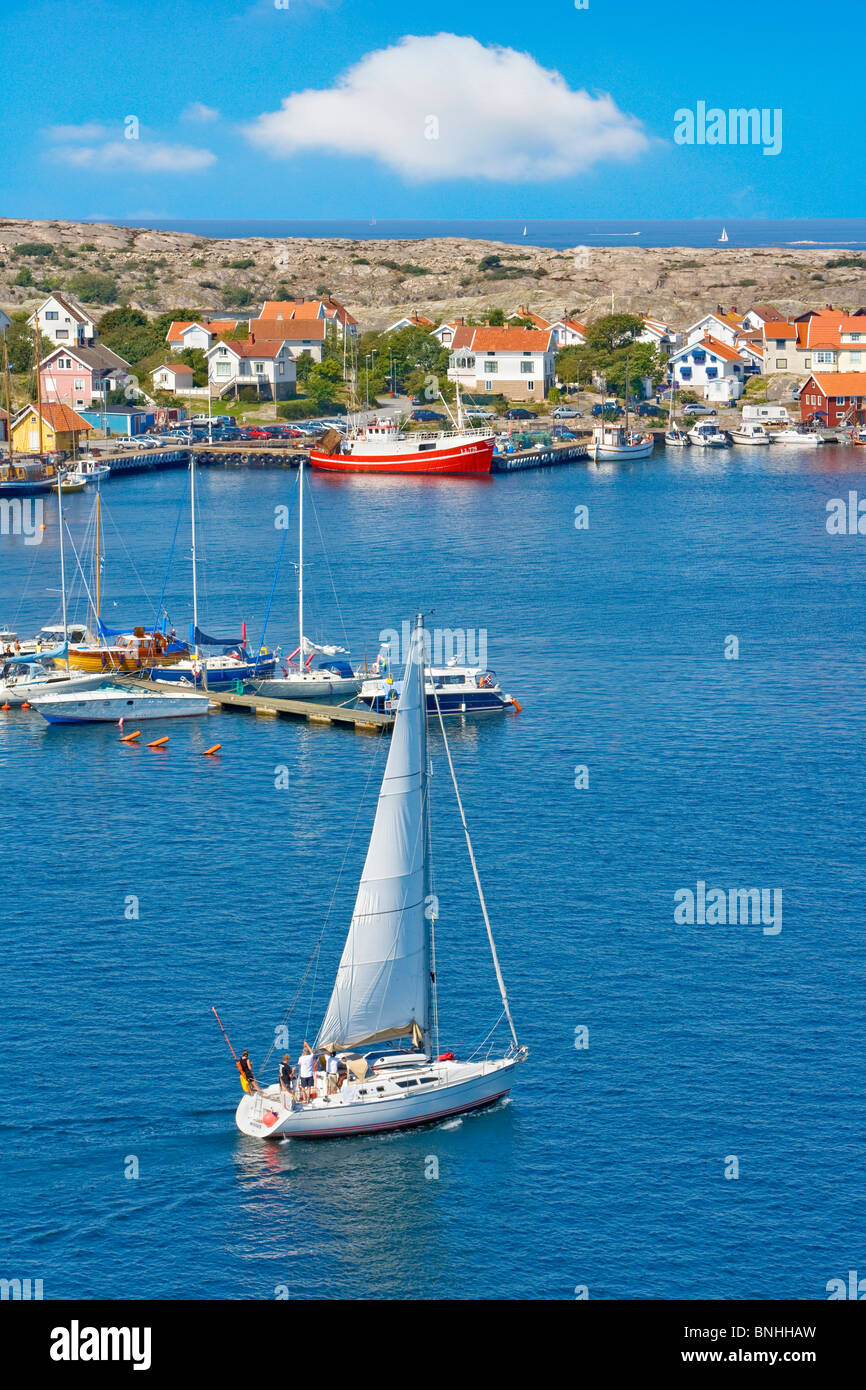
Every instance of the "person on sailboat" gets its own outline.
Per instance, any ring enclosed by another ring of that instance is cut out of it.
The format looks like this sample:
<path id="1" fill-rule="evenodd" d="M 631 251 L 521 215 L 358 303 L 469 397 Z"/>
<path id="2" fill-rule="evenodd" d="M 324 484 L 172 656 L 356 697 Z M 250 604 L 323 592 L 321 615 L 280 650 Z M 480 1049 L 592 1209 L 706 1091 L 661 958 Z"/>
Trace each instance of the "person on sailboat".
<path id="1" fill-rule="evenodd" d="M 258 1092 L 260 1089 L 254 1075 L 251 1061 L 250 1061 L 247 1049 L 243 1049 L 239 1063 L 239 1067 L 241 1074 L 241 1083 L 245 1090 L 249 1092 Z"/>
<path id="2" fill-rule="evenodd" d="M 328 1095 L 337 1093 L 340 1085 L 339 1072 L 339 1065 L 337 1057 L 335 1053 L 332 1052 L 327 1054 L 326 1064 L 327 1086 L 327 1091 Z"/>
<path id="3" fill-rule="evenodd" d="M 293 1086 L 295 1070 L 290 1061 L 289 1054 L 283 1054 L 279 1071 L 279 1080 L 281 1092 L 284 1097 L 287 1092 L 290 1097 L 293 1092 Z"/>
<path id="4" fill-rule="evenodd" d="M 303 1051 L 298 1061 L 298 1068 L 302 1102 L 311 1102 L 314 1085 L 316 1058 L 309 1043 L 305 1042 Z"/>

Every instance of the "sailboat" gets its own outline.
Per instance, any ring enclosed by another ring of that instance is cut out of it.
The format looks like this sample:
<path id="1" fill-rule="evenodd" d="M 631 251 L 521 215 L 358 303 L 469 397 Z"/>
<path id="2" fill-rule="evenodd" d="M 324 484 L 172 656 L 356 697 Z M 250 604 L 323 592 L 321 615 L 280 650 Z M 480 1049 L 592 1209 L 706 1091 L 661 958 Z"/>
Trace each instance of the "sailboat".
<path id="1" fill-rule="evenodd" d="M 240 1132 L 255 1138 L 325 1138 L 374 1133 L 410 1127 L 488 1106 L 510 1092 L 516 1067 L 529 1053 L 518 1043 L 443 724 L 439 722 L 488 937 L 511 1043 L 502 1056 L 475 1053 L 464 1060 L 439 1048 L 434 945 L 433 897 L 430 893 L 430 844 L 426 700 L 424 696 L 425 630 L 420 614 L 411 635 L 406 669 L 370 841 L 349 930 L 330 999 L 313 1052 L 337 1057 L 345 1069 L 345 1083 L 327 1090 L 325 1073 L 316 1072 L 311 1096 L 306 1101 L 274 1084 L 243 1094 L 235 1119 Z M 409 1045 L 402 1050 L 392 1046 L 401 1038 Z"/>
<path id="2" fill-rule="evenodd" d="M 283 675 L 252 679 L 247 687 L 254 693 L 271 698 L 315 701 L 335 697 L 342 699 L 356 694 L 361 686 L 361 678 L 354 676 L 348 662 L 331 660 L 348 654 L 345 648 L 315 644 L 304 635 L 304 462 L 301 456 L 298 473 L 299 507 L 298 538 L 298 648 L 289 655 L 288 661 L 296 660 L 296 669 L 284 668 Z M 328 658 L 328 662 L 320 663 L 320 669 L 310 669 L 313 658 L 317 654 Z"/>
<path id="3" fill-rule="evenodd" d="M 666 447 L 683 447 L 689 444 L 688 435 L 677 424 L 674 417 L 674 404 L 676 385 L 676 381 L 672 378 L 671 387 L 668 427 L 664 437 Z"/>
<path id="4" fill-rule="evenodd" d="M 723 227 L 721 235 L 718 239 L 718 243 L 727 243 L 729 240 L 729 238 L 725 227 Z"/>

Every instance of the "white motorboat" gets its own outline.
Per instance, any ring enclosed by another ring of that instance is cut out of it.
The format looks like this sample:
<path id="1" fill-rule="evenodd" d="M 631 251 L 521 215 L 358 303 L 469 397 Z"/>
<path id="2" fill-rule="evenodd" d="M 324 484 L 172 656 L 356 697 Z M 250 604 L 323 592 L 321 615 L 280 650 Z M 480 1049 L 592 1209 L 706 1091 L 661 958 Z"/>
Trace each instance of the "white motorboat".
<path id="1" fill-rule="evenodd" d="M 760 422 L 744 421 L 738 427 L 731 430 L 731 438 L 734 443 L 744 445 L 767 445 L 770 441 L 770 436 L 764 425 Z"/>
<path id="2" fill-rule="evenodd" d="M 511 1043 L 503 1055 L 492 1056 L 492 1029 L 482 1047 L 465 1059 L 440 1049 L 434 943 L 438 898 L 430 892 L 430 845 L 426 700 L 424 696 L 424 627 L 419 615 L 412 639 L 370 842 L 348 934 L 329 1003 L 315 1042 L 314 1054 L 337 1057 L 343 1078 L 314 1071 L 305 1090 L 250 1083 L 241 1075 L 245 1093 L 236 1111 L 236 1124 L 243 1134 L 259 1139 L 339 1137 L 390 1131 L 431 1122 L 491 1105 L 510 1091 L 516 1067 L 528 1054 L 518 1043 L 452 764 L 443 721 L 439 722 L 479 897 Z M 398 1039 L 406 1040 L 405 1048 L 393 1048 Z"/>
<path id="3" fill-rule="evenodd" d="M 76 470 L 70 475 L 73 479 L 82 480 L 83 485 L 97 483 L 109 477 L 111 472 L 110 466 L 100 462 L 96 456 L 90 455 L 85 455 L 78 458 Z"/>
<path id="4" fill-rule="evenodd" d="M 62 475 L 60 481 L 60 490 L 65 494 L 80 492 L 84 490 L 87 484 L 87 477 L 74 472 L 69 472 Z"/>
<path id="5" fill-rule="evenodd" d="M 674 408 L 676 389 L 676 382 L 675 378 L 671 381 L 668 426 L 665 432 L 664 441 L 666 447 L 684 447 L 688 445 L 689 441 L 687 433 L 679 427 L 674 416 Z"/>
<path id="6" fill-rule="evenodd" d="M 14 707 L 33 703 L 36 699 L 57 692 L 78 692 L 95 689 L 104 682 L 104 676 L 77 672 L 69 673 L 61 668 L 47 667 L 34 660 L 33 662 L 8 663 L 4 668 L 0 662 L 0 705 L 7 704 Z"/>
<path id="7" fill-rule="evenodd" d="M 800 447 L 815 447 L 823 445 L 824 441 L 822 436 L 815 430 L 800 428 L 793 426 L 784 430 L 770 432 L 770 443 L 774 444 L 789 445 Z"/>
<path id="8" fill-rule="evenodd" d="M 103 722 L 117 722 L 122 719 L 140 720 L 205 715 L 210 705 L 208 694 L 195 691 L 138 689 L 130 685 L 111 682 L 89 690 L 70 692 L 59 691 L 33 697 L 31 704 L 48 722 L 61 724 Z"/>
<path id="9" fill-rule="evenodd" d="M 700 447 L 723 448 L 729 445 L 730 441 L 726 433 L 720 430 L 717 420 L 704 420 L 698 422 L 689 429 L 688 436 L 690 442 Z"/>
<path id="10" fill-rule="evenodd" d="M 590 457 L 597 459 L 622 459 L 646 457 L 651 454 L 654 447 L 654 435 L 629 430 L 627 424 L 623 425 L 612 422 L 604 422 L 593 427 L 592 440 L 587 446 Z"/>
<path id="11" fill-rule="evenodd" d="M 494 672 L 481 667 L 461 666 L 455 662 L 444 667 L 428 667 L 425 673 L 425 686 L 428 713 L 436 714 L 437 708 L 444 715 L 453 715 L 497 711 L 516 708 L 513 698 L 504 692 Z M 365 680 L 361 686 L 358 698 L 360 702 L 379 712 L 389 712 L 397 707 L 402 686 L 389 673 Z"/>

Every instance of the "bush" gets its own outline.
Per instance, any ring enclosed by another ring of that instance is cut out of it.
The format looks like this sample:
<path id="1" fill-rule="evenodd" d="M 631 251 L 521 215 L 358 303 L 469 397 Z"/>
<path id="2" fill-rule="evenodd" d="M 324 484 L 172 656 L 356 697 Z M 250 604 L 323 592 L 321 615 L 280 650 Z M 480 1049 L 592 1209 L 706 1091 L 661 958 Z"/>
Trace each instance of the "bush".
<path id="1" fill-rule="evenodd" d="M 98 272 L 83 272 L 68 279 L 67 286 L 70 292 L 86 304 L 104 304 L 116 301 L 119 293 L 117 281 L 110 275 Z"/>
<path id="2" fill-rule="evenodd" d="M 292 400 L 279 402 L 277 406 L 277 415 L 281 418 L 287 420 L 301 420 L 326 415 L 333 415 L 339 413 L 345 413 L 345 405 L 331 401 L 316 401 L 306 398 L 298 398 Z"/>
<path id="3" fill-rule="evenodd" d="M 26 242 L 18 244 L 13 247 L 13 253 L 19 256 L 31 256 L 45 258 L 53 256 L 53 248 L 50 244 L 39 242 Z"/>
<path id="4" fill-rule="evenodd" d="M 251 258 L 244 258 L 223 263 L 229 268 L 237 270 L 244 270 L 252 268 L 256 262 Z"/>
<path id="5" fill-rule="evenodd" d="M 34 282 L 32 274 L 29 269 L 23 267 L 14 278 L 12 284 L 18 286 L 32 286 Z"/>
<path id="6" fill-rule="evenodd" d="M 483 257 L 478 263 L 478 270 L 484 272 L 500 268 L 502 263 L 500 255 L 490 254 Z"/>
<path id="7" fill-rule="evenodd" d="M 223 304 L 227 307 L 240 307 L 251 304 L 254 298 L 254 292 L 249 288 L 239 285 L 230 285 L 223 288 L 222 293 Z"/>

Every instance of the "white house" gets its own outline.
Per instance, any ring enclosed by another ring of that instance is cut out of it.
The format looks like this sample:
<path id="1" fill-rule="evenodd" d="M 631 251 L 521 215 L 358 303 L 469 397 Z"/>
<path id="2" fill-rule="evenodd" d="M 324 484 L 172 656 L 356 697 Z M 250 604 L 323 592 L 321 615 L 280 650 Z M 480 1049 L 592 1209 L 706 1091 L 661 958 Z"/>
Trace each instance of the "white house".
<path id="1" fill-rule="evenodd" d="M 500 393 L 513 400 L 539 401 L 545 398 L 555 379 L 555 341 L 552 329 L 543 330 L 514 327 L 474 327 L 462 325 L 458 328 L 451 343 L 448 377 L 470 393 Z"/>
<path id="2" fill-rule="evenodd" d="M 643 315 L 644 329 L 637 337 L 635 341 L 650 344 L 664 356 L 668 356 L 680 344 L 680 336 L 674 328 L 663 321 Z"/>
<path id="3" fill-rule="evenodd" d="M 345 334 L 351 338 L 357 337 L 357 321 L 342 304 L 331 296 L 325 298 L 307 301 L 265 301 L 259 318 L 250 322 L 251 331 L 257 331 L 263 337 L 265 327 L 271 328 L 275 320 L 284 326 L 288 326 L 288 321 L 300 320 L 321 319 L 334 328 L 339 338 Z"/>
<path id="4" fill-rule="evenodd" d="M 733 311 L 729 315 L 721 311 L 706 314 L 686 330 L 686 344 L 698 342 L 709 336 L 730 347 L 734 347 L 738 336 L 743 330 L 742 320 Z"/>
<path id="5" fill-rule="evenodd" d="M 772 305 L 760 304 L 754 306 L 747 311 L 742 320 L 744 328 L 748 330 L 763 332 L 764 326 L 769 323 L 783 321 L 785 316 Z"/>
<path id="6" fill-rule="evenodd" d="M 706 400 L 727 401 L 736 399 L 742 394 L 746 364 L 737 351 L 726 343 L 708 335 L 697 342 L 688 342 L 672 353 L 669 359 L 672 376 L 677 387 L 701 392 Z"/>
<path id="7" fill-rule="evenodd" d="M 434 325 L 433 321 L 416 313 L 409 315 L 399 319 L 384 330 L 385 334 L 401 330 L 410 327 L 419 327 L 429 331 L 434 330 Z"/>
<path id="8" fill-rule="evenodd" d="M 177 364 L 164 364 L 151 373 L 154 390 L 176 393 L 188 390 L 193 387 L 194 377 L 193 368 L 185 363 Z"/>
<path id="9" fill-rule="evenodd" d="M 199 349 L 206 352 L 220 336 L 235 333 L 238 327 L 238 320 L 212 320 L 205 319 L 198 321 L 172 321 L 165 339 L 173 351 L 180 352 L 186 349 Z"/>
<path id="10" fill-rule="evenodd" d="M 322 318 L 279 320 L 266 321 L 260 318 L 250 321 L 250 336 L 253 341 L 265 340 L 275 342 L 286 342 L 294 359 L 306 353 L 316 362 L 322 362 L 329 325 L 328 321 Z"/>
<path id="11" fill-rule="evenodd" d="M 465 324 L 463 318 L 459 318 L 451 321 L 445 321 L 432 331 L 432 336 L 436 338 L 444 348 L 448 348 L 452 345 L 455 333 Z"/>
<path id="12" fill-rule="evenodd" d="M 585 344 L 587 331 L 586 326 L 569 316 L 564 316 L 548 325 L 554 335 L 555 344 L 557 348 Z"/>
<path id="13" fill-rule="evenodd" d="M 287 342 L 263 339 L 247 339 L 217 342 L 207 352 L 209 379 L 218 397 L 229 391 L 251 386 L 265 399 L 280 400 L 292 397 L 296 394 L 296 366 Z"/>
<path id="14" fill-rule="evenodd" d="M 95 322 L 85 309 L 71 295 L 54 291 L 28 319 L 28 326 L 32 327 L 38 321 L 39 333 L 58 345 L 87 347 L 92 345 L 97 336 Z"/>

